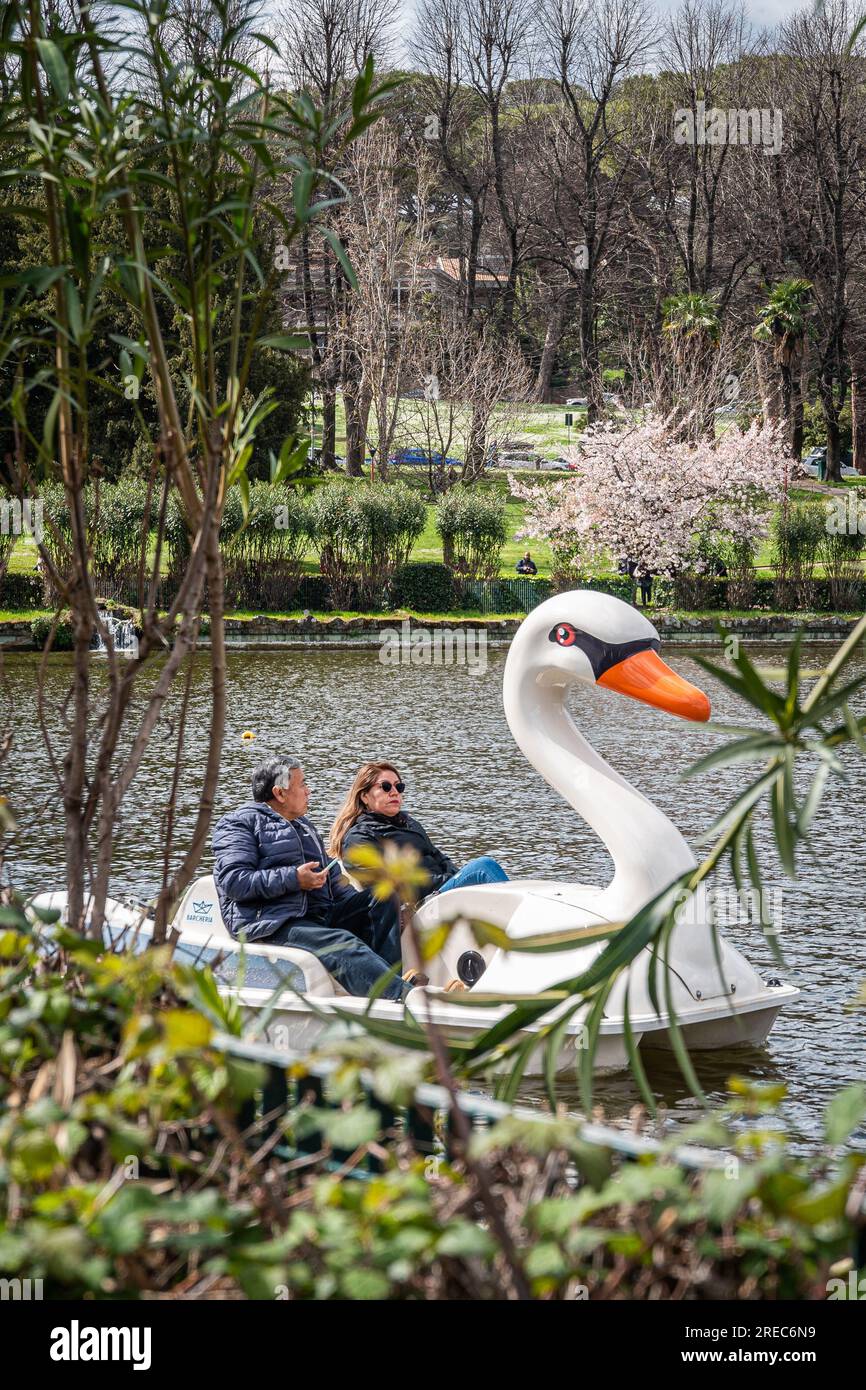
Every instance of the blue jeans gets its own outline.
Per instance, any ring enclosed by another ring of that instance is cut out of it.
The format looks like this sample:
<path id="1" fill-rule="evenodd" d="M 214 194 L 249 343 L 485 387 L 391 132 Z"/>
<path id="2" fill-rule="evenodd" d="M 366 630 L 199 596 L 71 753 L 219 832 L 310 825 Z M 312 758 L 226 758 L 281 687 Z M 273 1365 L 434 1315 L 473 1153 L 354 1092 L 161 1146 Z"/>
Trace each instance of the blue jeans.
<path id="1" fill-rule="evenodd" d="M 368 888 L 334 905 L 324 919 L 309 917 L 290 919 L 259 944 L 290 946 L 312 952 L 350 995 L 368 996 L 375 984 L 392 966 L 401 962 L 399 915 L 393 898 L 382 902 L 374 899 Z M 411 988 L 398 974 L 382 992 L 381 998 L 401 1001 Z"/>
<path id="2" fill-rule="evenodd" d="M 440 893 L 461 887 L 508 881 L 508 876 L 496 860 L 489 856 L 481 856 L 471 860 L 453 876 L 444 883 L 439 890 Z"/>

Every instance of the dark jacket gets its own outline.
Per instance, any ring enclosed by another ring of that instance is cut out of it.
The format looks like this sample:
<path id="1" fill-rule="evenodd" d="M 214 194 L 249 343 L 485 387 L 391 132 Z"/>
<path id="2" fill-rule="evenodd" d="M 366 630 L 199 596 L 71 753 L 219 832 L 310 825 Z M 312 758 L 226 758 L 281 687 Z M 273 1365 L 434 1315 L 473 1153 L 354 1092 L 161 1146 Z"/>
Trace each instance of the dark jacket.
<path id="1" fill-rule="evenodd" d="M 214 828 L 213 841 L 215 883 L 224 923 L 235 938 L 243 931 L 248 942 L 269 937 L 289 919 L 311 915 L 325 917 L 333 906 L 356 891 L 343 881 L 336 865 L 321 888 L 307 892 L 298 887 L 297 867 L 315 859 L 323 868 L 329 859 L 315 826 L 303 816 L 291 822 L 264 803 L 252 801 L 223 816 Z"/>
<path id="2" fill-rule="evenodd" d="M 457 873 L 457 868 L 447 855 L 434 846 L 423 826 L 404 812 L 392 817 L 377 813 L 365 811 L 347 832 L 344 839 L 341 856 L 345 862 L 349 850 L 354 846 L 372 844 L 381 850 L 386 843 L 401 847 L 410 846 L 418 852 L 422 866 L 430 876 L 430 884 L 420 890 L 423 895 L 438 890 L 445 881 Z M 351 863 L 347 861 L 347 868 L 351 873 Z"/>

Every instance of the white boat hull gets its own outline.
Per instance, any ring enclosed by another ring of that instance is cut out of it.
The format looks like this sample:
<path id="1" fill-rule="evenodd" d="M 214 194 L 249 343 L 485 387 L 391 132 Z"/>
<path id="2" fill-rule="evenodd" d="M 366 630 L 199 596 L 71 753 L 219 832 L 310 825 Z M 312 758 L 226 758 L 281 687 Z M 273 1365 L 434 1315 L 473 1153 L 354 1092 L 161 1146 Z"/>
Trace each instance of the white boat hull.
<path id="1" fill-rule="evenodd" d="M 507 1013 L 510 1006 L 474 1007 L 468 991 L 459 1002 L 439 988 L 413 990 L 405 1005 L 387 1000 L 371 1000 L 347 995 L 309 952 L 259 943 L 245 948 L 228 935 L 221 921 L 211 878 L 197 880 L 183 900 L 173 923 L 181 936 L 177 948 L 187 963 L 199 959 L 214 968 L 222 996 L 237 1002 L 249 1024 L 249 1032 L 288 1053 L 305 1055 L 335 1037 L 362 1034 L 361 1014 L 382 1022 L 405 1022 L 407 1010 L 422 1027 L 429 1017 L 449 1039 L 472 1041 Z M 675 1000 L 679 1030 L 689 1050 L 725 1049 L 764 1042 L 781 1008 L 799 994 L 791 985 L 762 985 L 759 991 L 734 1003 L 730 997 L 685 1001 L 679 994 Z M 625 1070 L 629 1063 L 624 1016 L 612 1013 L 601 1022 L 594 1058 L 594 1072 L 602 1074 Z M 146 941 L 154 926 L 141 909 L 108 900 L 107 919 L 113 944 L 121 946 Z M 518 1033 L 509 1045 L 509 1055 L 491 1060 L 488 1075 L 506 1074 L 513 1064 L 513 1047 L 531 1036 L 539 1036 L 538 1046 L 530 1051 L 523 1072 L 528 1077 L 539 1077 L 547 1071 L 544 1028 L 554 1017 L 555 1012 Z M 669 1051 L 672 1046 L 668 1016 L 633 1009 L 629 1015 L 633 1042 L 642 1052 Z M 558 1045 L 554 1068 L 556 1075 L 574 1075 L 587 1042 L 584 1008 L 571 1019 Z M 241 972 L 264 971 L 268 977 L 262 987 L 227 983 Z M 65 893 L 41 894 L 36 905 L 66 910 Z M 466 945 L 458 926 L 447 948 L 452 954 Z M 292 985 L 283 994 L 277 993 L 281 977 Z"/>

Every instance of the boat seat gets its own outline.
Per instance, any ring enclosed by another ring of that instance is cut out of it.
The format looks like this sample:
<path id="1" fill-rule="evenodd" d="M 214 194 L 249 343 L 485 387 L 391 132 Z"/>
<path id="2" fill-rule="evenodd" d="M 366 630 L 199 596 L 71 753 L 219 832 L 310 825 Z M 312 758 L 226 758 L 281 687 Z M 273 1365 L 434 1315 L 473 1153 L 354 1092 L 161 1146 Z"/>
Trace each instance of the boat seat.
<path id="1" fill-rule="evenodd" d="M 202 941 L 215 937 L 233 939 L 223 920 L 213 874 L 196 879 L 185 891 L 172 922 L 172 927 L 186 937 Z"/>
<path id="2" fill-rule="evenodd" d="M 239 972 L 240 949 L 242 944 L 225 927 L 212 874 L 197 879 L 185 892 L 171 925 L 182 937 L 177 951 L 190 959 L 203 949 L 224 951 L 228 953 L 216 972 L 221 983 L 228 983 L 230 974 Z M 244 968 L 244 988 L 274 988 L 285 971 L 285 962 L 291 962 L 297 968 L 286 976 L 287 987 L 324 996 L 345 995 L 345 991 L 313 953 L 295 947 L 273 945 L 264 939 L 242 945 L 247 962 Z"/>

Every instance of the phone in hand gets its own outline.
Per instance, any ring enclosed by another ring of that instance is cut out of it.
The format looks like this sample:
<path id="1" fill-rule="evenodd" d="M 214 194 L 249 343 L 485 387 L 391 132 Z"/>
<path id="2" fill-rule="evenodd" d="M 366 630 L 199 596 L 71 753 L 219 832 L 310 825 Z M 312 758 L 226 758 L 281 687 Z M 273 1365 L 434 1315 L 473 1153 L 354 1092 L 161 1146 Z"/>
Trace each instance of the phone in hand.
<path id="1" fill-rule="evenodd" d="M 325 865 L 323 871 L 327 873 L 334 867 L 339 866 L 340 862 L 339 858 L 335 858 Z"/>

